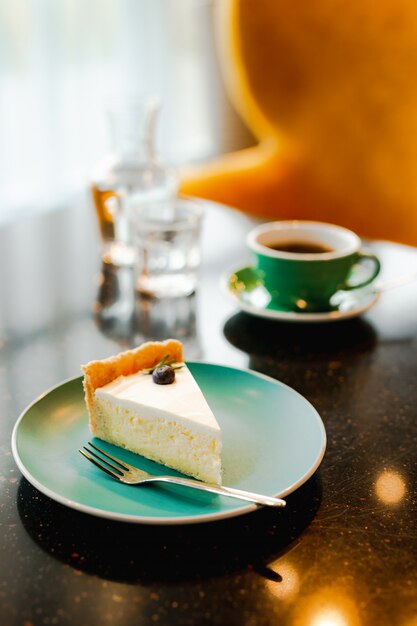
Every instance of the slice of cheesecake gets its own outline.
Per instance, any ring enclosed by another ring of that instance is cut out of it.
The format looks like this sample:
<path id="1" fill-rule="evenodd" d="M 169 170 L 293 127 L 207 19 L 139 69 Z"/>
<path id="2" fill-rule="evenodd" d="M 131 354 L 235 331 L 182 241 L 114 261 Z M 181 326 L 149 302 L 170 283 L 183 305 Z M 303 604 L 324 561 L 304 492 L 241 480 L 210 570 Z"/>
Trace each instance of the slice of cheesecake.
<path id="1" fill-rule="evenodd" d="M 137 348 L 103 360 L 93 361 L 83 366 L 85 396 L 88 409 L 90 429 L 93 435 L 115 445 L 122 447 L 181 472 L 206 482 L 221 484 L 221 430 L 202 392 L 187 366 L 183 363 L 182 344 L 175 340 L 168 340 L 164 342 L 148 342 Z M 171 362 L 174 369 L 174 379 L 171 383 L 157 384 L 152 373 L 153 368 L 164 359 Z"/>

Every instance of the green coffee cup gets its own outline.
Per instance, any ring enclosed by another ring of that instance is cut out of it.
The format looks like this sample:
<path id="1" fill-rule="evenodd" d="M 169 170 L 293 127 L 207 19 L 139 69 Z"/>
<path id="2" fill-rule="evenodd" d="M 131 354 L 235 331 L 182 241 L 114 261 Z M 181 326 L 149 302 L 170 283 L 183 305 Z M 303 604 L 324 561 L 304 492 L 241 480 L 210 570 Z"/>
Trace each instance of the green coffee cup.
<path id="1" fill-rule="evenodd" d="M 361 288 L 371 283 L 380 272 L 380 263 L 376 255 L 360 251 L 362 242 L 356 234 L 345 228 L 336 225 L 310 221 L 295 220 L 271 222 L 257 226 L 248 235 L 247 242 L 256 259 L 256 268 L 258 276 L 271 296 L 270 307 L 293 311 L 327 311 L 331 309 L 330 299 L 338 290 L 349 290 Z"/>

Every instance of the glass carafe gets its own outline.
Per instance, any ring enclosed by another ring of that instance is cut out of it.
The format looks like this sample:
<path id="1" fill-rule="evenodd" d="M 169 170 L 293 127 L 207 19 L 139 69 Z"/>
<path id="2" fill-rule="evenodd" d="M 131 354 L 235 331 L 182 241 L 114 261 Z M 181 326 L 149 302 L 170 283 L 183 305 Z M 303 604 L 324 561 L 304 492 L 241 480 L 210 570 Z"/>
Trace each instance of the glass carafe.
<path id="1" fill-rule="evenodd" d="M 99 164 L 94 173 L 91 188 L 98 221 L 103 250 L 103 262 L 121 266 L 135 264 L 135 251 L 132 245 L 132 236 L 130 227 L 129 208 L 133 197 L 136 203 L 161 205 L 168 203 L 176 196 L 178 189 L 178 178 L 175 170 L 161 160 L 155 152 L 154 139 L 157 115 L 159 108 L 158 101 L 155 97 L 132 98 L 122 104 L 115 104 L 109 108 L 108 116 L 112 150 Z"/>

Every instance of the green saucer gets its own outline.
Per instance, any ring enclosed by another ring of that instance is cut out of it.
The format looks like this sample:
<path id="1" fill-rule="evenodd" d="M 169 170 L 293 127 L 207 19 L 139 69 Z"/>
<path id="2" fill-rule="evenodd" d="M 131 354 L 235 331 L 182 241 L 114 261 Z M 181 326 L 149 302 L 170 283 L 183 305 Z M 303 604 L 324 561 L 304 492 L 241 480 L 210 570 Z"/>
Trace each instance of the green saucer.
<path id="1" fill-rule="evenodd" d="M 337 292 L 332 298 L 327 311 L 315 312 L 295 311 L 284 308 L 272 301 L 271 296 L 265 287 L 261 277 L 255 268 L 248 266 L 244 266 L 229 271 L 221 278 L 221 285 L 222 289 L 242 311 L 256 316 L 283 321 L 290 321 L 303 323 L 308 322 L 322 322 L 342 320 L 358 316 L 370 309 L 377 301 L 380 295 L 375 286 L 371 285 L 354 290 Z"/>

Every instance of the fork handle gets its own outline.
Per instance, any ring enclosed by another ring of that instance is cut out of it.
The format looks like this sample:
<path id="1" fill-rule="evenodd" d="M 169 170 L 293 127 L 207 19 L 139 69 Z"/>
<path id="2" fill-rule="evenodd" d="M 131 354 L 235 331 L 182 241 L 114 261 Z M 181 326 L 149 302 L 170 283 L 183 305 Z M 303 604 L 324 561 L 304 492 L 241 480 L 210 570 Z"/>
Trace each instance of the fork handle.
<path id="1" fill-rule="evenodd" d="M 206 483 L 195 480 L 171 476 L 160 476 L 156 477 L 152 477 L 151 481 L 161 481 L 169 483 L 177 484 L 209 492 L 215 493 L 220 495 L 232 497 L 251 502 L 262 505 L 277 507 L 284 507 L 286 504 L 285 500 L 275 497 L 266 496 L 235 488 Z"/>

